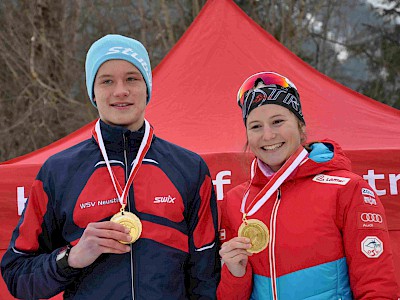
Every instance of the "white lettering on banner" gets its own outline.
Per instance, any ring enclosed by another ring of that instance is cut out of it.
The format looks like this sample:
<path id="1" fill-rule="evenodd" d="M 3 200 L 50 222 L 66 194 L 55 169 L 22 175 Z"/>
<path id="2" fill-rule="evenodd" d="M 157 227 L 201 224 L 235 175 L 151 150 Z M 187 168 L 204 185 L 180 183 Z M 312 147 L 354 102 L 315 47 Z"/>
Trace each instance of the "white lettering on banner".
<path id="1" fill-rule="evenodd" d="M 229 179 L 224 179 L 224 176 L 231 176 L 231 171 L 227 170 L 223 170 L 225 171 L 221 171 L 216 175 L 216 179 L 214 180 L 213 181 L 214 186 L 215 185 L 217 197 L 217 200 L 223 200 L 224 190 L 223 186 L 226 185 L 231 184 L 231 180 Z"/>
<path id="2" fill-rule="evenodd" d="M 232 176 L 232 172 L 229 170 L 224 170 L 217 173 L 215 180 L 212 181 L 215 187 L 217 196 L 217 200 L 222 200 L 224 193 L 224 185 L 228 185 L 231 184 L 231 178 L 223 178 L 226 176 Z M 376 180 L 380 180 L 385 179 L 385 174 L 376 174 L 374 169 L 367 171 L 367 175 L 363 175 L 364 180 L 366 180 L 370 186 L 374 189 L 378 196 L 382 196 L 388 194 L 386 189 L 379 190 L 376 186 Z M 390 187 L 390 195 L 399 195 L 398 183 L 400 182 L 400 174 L 388 174 L 389 183 Z M 341 180 L 333 180 L 329 179 L 325 181 L 327 183 L 346 184 L 348 179 L 346 178 L 342 183 Z M 374 197 L 373 192 L 363 187 L 362 192 L 363 195 L 368 195 Z M 373 199 L 364 199 L 367 203 L 372 204 L 376 203 L 371 203 Z M 322 179 L 318 176 L 319 182 Z"/>
<path id="3" fill-rule="evenodd" d="M 378 190 L 376 187 L 376 185 L 375 180 L 379 179 L 383 179 L 385 178 L 384 174 L 375 174 L 374 170 L 368 170 L 368 171 L 367 175 L 363 175 L 364 180 L 366 180 L 370 186 L 374 189 L 378 196 L 386 195 L 386 190 Z"/>
<path id="4" fill-rule="evenodd" d="M 387 190 L 386 189 L 378 190 L 376 186 L 376 180 L 380 180 L 385 179 L 385 175 L 383 174 L 375 174 L 375 170 L 372 169 L 368 170 L 367 175 L 363 175 L 364 180 L 366 180 L 370 186 L 374 189 L 378 196 L 382 196 L 387 194 Z M 390 194 L 393 195 L 398 195 L 398 188 L 397 184 L 400 179 L 400 174 L 389 174 L 389 178 Z"/>
<path id="5" fill-rule="evenodd" d="M 216 192 L 217 200 L 222 200 L 224 193 L 224 185 L 231 185 L 231 178 L 224 178 L 227 176 L 232 176 L 232 172 L 229 170 L 223 170 L 216 174 L 215 180 L 213 180 L 213 184 L 215 187 Z M 378 190 L 376 186 L 376 181 L 385 179 L 385 174 L 376 174 L 374 169 L 368 170 L 366 175 L 363 175 L 364 180 L 366 180 L 370 186 L 374 189 L 378 196 L 382 196 L 387 194 L 387 190 L 385 189 Z M 400 174 L 386 174 L 389 181 L 389 189 L 390 195 L 399 195 L 399 190 L 398 185 L 400 181 Z M 25 195 L 25 190 L 24 186 L 17 186 L 17 203 L 18 215 L 22 215 L 27 199 L 28 199 Z M 88 202 L 80 204 L 80 208 L 83 209 L 95 206 L 96 205 L 106 205 L 115 203 L 114 199 L 113 199 L 99 201 L 98 203 Z M 373 205 L 377 205 L 375 200 L 368 189 L 363 188 L 361 194 L 371 196 L 373 197 L 364 197 L 364 202 Z M 329 183 L 334 183 L 329 180 L 328 179 Z"/>
<path id="6" fill-rule="evenodd" d="M 390 190 L 390 194 L 394 195 L 398 195 L 398 188 L 397 183 L 400 179 L 400 174 L 394 175 L 396 174 L 389 174 Z"/>
<path id="7" fill-rule="evenodd" d="M 17 201 L 18 215 L 22 215 L 22 213 L 24 209 L 27 199 L 24 194 L 24 188 L 23 186 L 21 187 L 17 187 Z"/>

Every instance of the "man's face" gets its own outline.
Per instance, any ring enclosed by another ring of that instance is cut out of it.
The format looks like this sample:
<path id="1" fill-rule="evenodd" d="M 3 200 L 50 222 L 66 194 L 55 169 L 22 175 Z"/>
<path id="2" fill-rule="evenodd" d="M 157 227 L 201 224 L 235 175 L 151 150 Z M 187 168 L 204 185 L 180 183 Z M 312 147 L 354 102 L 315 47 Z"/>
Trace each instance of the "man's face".
<path id="1" fill-rule="evenodd" d="M 138 69 L 132 64 L 124 60 L 109 60 L 101 65 L 97 73 L 94 84 L 94 101 L 96 102 L 100 117 L 106 124 L 113 125 L 123 126 L 133 131 L 137 131 L 143 124 L 146 105 L 147 93 L 147 87 L 142 75 Z"/>

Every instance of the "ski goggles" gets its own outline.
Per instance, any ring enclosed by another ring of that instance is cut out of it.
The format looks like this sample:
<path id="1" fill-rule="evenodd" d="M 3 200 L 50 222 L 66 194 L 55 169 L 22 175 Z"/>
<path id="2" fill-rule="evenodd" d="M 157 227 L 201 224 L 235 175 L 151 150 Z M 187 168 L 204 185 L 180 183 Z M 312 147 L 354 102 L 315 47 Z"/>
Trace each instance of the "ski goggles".
<path id="1" fill-rule="evenodd" d="M 253 75 L 246 79 L 239 89 L 237 96 L 237 101 L 239 106 L 243 109 L 245 93 L 248 91 L 253 90 L 257 84 L 261 81 L 267 86 L 272 85 L 279 86 L 285 88 L 293 88 L 297 95 L 297 89 L 295 85 L 287 78 L 279 74 L 272 72 L 261 72 Z"/>

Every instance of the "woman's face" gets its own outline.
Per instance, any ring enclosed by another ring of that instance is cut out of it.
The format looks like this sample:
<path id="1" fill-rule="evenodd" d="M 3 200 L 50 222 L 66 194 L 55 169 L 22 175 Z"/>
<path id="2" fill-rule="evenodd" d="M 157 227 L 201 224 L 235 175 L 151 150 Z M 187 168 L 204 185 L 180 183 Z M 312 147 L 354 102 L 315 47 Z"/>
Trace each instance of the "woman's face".
<path id="1" fill-rule="evenodd" d="M 303 128 L 299 129 L 299 122 L 295 115 L 286 108 L 279 105 L 271 104 L 267 104 L 254 109 L 250 113 L 247 119 L 247 136 L 249 147 L 254 154 L 274 171 L 276 172 L 297 149 L 301 144 L 303 134 Z"/>

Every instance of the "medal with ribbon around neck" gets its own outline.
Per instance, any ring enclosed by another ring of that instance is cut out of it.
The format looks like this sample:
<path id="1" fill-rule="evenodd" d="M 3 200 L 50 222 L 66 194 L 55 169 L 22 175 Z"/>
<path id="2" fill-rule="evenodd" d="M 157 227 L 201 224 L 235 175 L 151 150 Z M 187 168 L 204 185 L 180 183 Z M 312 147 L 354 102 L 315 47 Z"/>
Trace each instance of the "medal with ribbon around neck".
<path id="1" fill-rule="evenodd" d="M 121 206 L 120 212 L 116 213 L 111 219 L 110 221 L 121 224 L 130 230 L 131 241 L 129 242 L 120 241 L 121 243 L 126 244 L 134 243 L 140 236 L 142 231 L 142 225 L 140 219 L 134 214 L 125 210 L 127 203 L 128 192 L 147 152 L 149 149 L 152 141 L 154 130 L 150 125 L 147 120 L 144 120 L 145 126 L 145 132 L 135 159 L 133 163 L 131 171 L 124 189 L 123 190 L 111 168 L 102 137 L 100 125 L 100 120 L 97 120 L 95 127 L 95 131 L 98 143 L 105 162 L 112 182 Z"/>
<path id="2" fill-rule="evenodd" d="M 249 217 L 256 213 L 266 202 L 289 176 L 302 162 L 307 157 L 308 153 L 301 145 L 296 151 L 272 177 L 269 181 L 250 203 L 247 207 L 246 202 L 250 191 L 250 187 L 253 180 L 257 162 L 255 158 L 252 164 L 252 177 L 244 195 L 241 206 L 241 212 L 243 215 L 242 219 L 243 223 L 239 226 L 238 233 L 238 237 L 246 237 L 250 239 L 252 246 L 247 251 L 251 253 L 258 253 L 264 250 L 268 245 L 270 238 L 269 229 L 261 220 L 255 219 L 250 219 L 246 218 Z M 281 199 L 279 190 L 277 194 L 277 200 Z"/>

